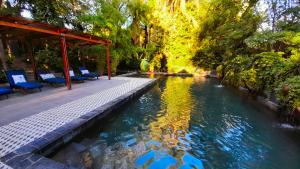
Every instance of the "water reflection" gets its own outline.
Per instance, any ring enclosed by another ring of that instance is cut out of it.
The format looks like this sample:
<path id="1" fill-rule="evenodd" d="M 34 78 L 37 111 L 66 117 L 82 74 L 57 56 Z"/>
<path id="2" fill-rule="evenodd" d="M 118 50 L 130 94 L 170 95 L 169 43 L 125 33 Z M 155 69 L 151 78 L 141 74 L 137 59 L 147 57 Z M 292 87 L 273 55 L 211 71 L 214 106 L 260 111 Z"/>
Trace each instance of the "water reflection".
<path id="1" fill-rule="evenodd" d="M 165 89 L 161 95 L 161 106 L 160 110 L 157 115 L 156 120 L 150 123 L 150 134 L 152 139 L 162 142 L 163 145 L 169 148 L 173 147 L 182 146 L 186 144 L 180 144 L 180 140 L 184 140 L 185 135 L 188 128 L 189 127 L 190 113 L 193 109 L 194 101 L 189 90 L 193 82 L 193 78 L 184 78 L 174 77 L 167 79 Z"/>
<path id="2" fill-rule="evenodd" d="M 171 77 L 162 81 L 155 87 L 121 112 L 115 112 L 114 116 L 98 124 L 84 135 L 54 155 L 53 159 L 64 163 L 72 167 L 79 168 L 107 169 L 114 168 L 151 168 L 155 169 L 166 168 L 207 168 L 229 169 L 242 168 L 250 169 L 255 168 L 273 169 L 286 168 L 296 169 L 300 168 L 300 146 L 288 138 L 275 127 L 270 119 L 261 112 L 229 91 L 227 87 L 221 90 L 215 87 L 216 82 L 199 78 L 191 78 Z"/>

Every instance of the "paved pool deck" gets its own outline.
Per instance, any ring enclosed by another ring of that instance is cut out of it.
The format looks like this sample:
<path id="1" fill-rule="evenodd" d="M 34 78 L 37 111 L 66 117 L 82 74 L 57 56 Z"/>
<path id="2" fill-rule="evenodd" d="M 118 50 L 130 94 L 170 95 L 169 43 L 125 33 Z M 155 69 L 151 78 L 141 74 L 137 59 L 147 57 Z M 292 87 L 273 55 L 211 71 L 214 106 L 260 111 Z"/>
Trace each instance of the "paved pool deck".
<path id="1" fill-rule="evenodd" d="M 84 83 L 76 84 L 72 85 L 72 90 L 67 90 L 66 87 L 53 88 L 45 87 L 44 91 L 40 92 L 36 92 L 22 96 L 13 96 L 8 99 L 0 99 L 0 169 L 7 164 L 17 168 L 25 168 L 34 164 L 36 159 L 40 159 L 48 165 L 48 160 L 39 155 L 36 155 L 37 152 L 61 138 L 60 144 L 68 142 L 82 130 L 80 127 L 84 125 L 89 121 L 102 114 L 106 111 L 111 110 L 114 105 L 126 101 L 130 97 L 141 91 L 155 82 L 156 79 L 123 77 L 113 77 L 112 80 L 108 80 L 107 77 L 102 77 L 98 80 L 88 81 Z M 17 165 L 14 164 L 18 161 Z"/>
<path id="2" fill-rule="evenodd" d="M 0 126 L 6 125 L 10 123 L 24 118 L 41 112 L 67 103 L 81 98 L 119 86 L 129 82 L 129 79 L 117 77 L 114 78 L 109 82 L 106 77 L 104 77 L 98 80 L 88 81 L 84 83 L 72 84 L 72 90 L 67 90 L 65 86 L 53 87 L 45 85 L 41 93 L 37 90 L 33 91 L 25 95 L 19 92 L 12 96 L 9 96 L 9 99 L 4 98 L 0 102 Z"/>

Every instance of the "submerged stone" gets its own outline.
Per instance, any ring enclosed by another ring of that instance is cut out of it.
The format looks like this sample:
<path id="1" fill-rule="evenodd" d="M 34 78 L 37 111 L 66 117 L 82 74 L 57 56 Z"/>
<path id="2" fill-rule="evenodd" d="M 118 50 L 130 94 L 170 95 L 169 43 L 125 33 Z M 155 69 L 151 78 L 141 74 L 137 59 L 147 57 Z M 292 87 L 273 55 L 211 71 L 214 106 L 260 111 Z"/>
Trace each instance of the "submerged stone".
<path id="1" fill-rule="evenodd" d="M 134 138 L 129 140 L 128 140 L 126 144 L 129 148 L 130 147 L 137 144 L 137 140 Z"/>
<path id="2" fill-rule="evenodd" d="M 87 150 L 87 147 L 81 144 L 77 143 L 72 143 L 72 147 L 78 152 L 80 153 Z"/>

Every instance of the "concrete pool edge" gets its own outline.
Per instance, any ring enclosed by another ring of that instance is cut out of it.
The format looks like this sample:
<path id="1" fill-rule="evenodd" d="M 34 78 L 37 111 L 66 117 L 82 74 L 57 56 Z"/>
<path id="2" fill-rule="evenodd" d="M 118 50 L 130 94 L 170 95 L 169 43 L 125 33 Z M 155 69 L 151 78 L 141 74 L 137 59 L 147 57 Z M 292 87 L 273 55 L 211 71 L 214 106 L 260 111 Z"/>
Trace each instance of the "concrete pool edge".
<path id="1" fill-rule="evenodd" d="M 110 114 L 114 111 L 125 105 L 134 99 L 143 94 L 156 84 L 157 79 L 153 79 L 148 82 L 103 105 L 88 113 L 58 128 L 35 140 L 0 158 L 0 161 L 6 165 L 15 168 L 64 168 L 68 168 L 65 165 L 44 157 L 54 152 L 58 148 L 63 145 L 68 143 L 75 137 L 93 125 L 98 121 L 106 116 Z"/>

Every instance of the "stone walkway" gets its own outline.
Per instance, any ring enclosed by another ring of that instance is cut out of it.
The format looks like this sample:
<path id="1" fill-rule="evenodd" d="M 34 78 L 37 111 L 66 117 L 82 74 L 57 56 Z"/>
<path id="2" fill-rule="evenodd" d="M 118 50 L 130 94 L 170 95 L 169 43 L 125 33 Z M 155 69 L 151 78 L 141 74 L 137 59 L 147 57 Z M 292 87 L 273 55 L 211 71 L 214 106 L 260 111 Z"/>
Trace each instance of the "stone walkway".
<path id="1" fill-rule="evenodd" d="M 3 102 L 7 103 L 21 100 L 24 102 L 17 102 L 9 104 L 1 108 L 0 117 L 5 119 L 5 115 L 9 116 L 14 111 L 19 115 L 18 111 L 26 111 L 29 116 L 0 127 L 0 157 L 2 157 L 29 143 L 66 124 L 100 107 L 105 104 L 114 100 L 148 83 L 152 83 L 154 79 L 140 78 L 115 77 L 110 81 L 104 79 L 97 81 L 87 82 L 83 84 L 78 84 L 77 89 L 75 86 L 72 91 L 53 92 L 48 95 L 42 92 L 37 94 L 33 101 L 29 99 L 26 105 L 26 97 L 30 98 L 34 97 L 34 94 L 18 98 L 13 98 Z M 0 169 L 2 169 L 2 165 L 0 162 Z M 5 104 L 0 101 L 0 105 Z M 15 117 L 10 119 L 16 119 Z"/>
<path id="2" fill-rule="evenodd" d="M 1 162 L 0 163 L 0 169 L 12 169 L 12 168 L 6 165 Z"/>
<path id="3" fill-rule="evenodd" d="M 37 90 L 33 91 L 29 94 L 24 95 L 19 92 L 15 92 L 14 94 L 9 96 L 9 100 L 5 97 L 1 97 L 0 104 L 0 126 L 6 125 L 12 122 L 20 120 L 27 117 L 41 112 L 64 104 L 93 94 L 102 91 L 115 87 L 128 82 L 128 79 L 114 78 L 109 82 L 106 78 L 102 76 L 100 80 L 86 81 L 85 83 L 73 84 L 72 87 L 73 90 L 67 90 L 65 86 L 58 87 L 54 87 L 47 85 L 43 86 L 42 92 L 38 92 Z"/>

